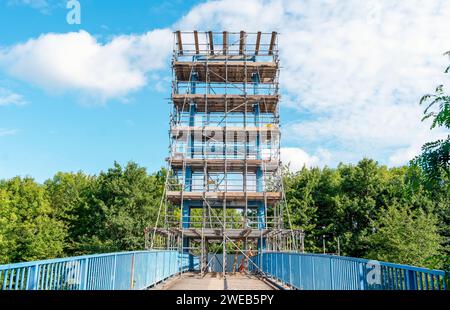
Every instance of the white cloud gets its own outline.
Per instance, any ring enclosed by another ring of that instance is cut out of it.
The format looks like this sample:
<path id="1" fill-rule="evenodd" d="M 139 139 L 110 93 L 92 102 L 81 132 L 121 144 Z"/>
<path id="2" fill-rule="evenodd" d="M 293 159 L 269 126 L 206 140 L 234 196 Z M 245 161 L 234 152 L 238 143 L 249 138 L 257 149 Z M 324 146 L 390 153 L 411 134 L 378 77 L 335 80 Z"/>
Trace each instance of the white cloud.
<path id="1" fill-rule="evenodd" d="M 429 1 L 377 0 L 366 1 L 310 0 L 297 1 L 271 0 L 222 0 L 198 5 L 176 24 L 177 28 L 188 30 L 193 29 L 264 31 L 278 30 L 281 34 L 279 41 L 282 70 L 280 76 L 284 107 L 291 108 L 298 112 L 298 119 L 290 121 L 287 132 L 302 149 L 306 143 L 309 149 L 326 148 L 332 152 L 336 163 L 344 159 L 354 161 L 366 156 L 373 157 L 383 162 L 395 165 L 405 163 L 420 150 L 421 143 L 442 136 L 443 132 L 431 133 L 426 124 L 420 124 L 423 107 L 418 106 L 420 97 L 442 83 L 450 87 L 449 78 L 441 73 L 449 61 L 441 55 L 450 48 L 450 29 L 448 25 L 450 18 L 450 1 L 444 0 Z"/>
<path id="2" fill-rule="evenodd" d="M 18 44 L 6 50 L 0 51 L 0 64 L 12 75 L 42 88 L 51 93 L 58 93 L 72 91 L 106 100 L 111 98 L 124 96 L 145 86 L 147 82 L 147 75 L 151 72 L 159 69 L 166 68 L 168 56 L 172 46 L 172 36 L 170 30 L 155 30 L 141 35 L 126 35 L 118 36 L 104 44 L 85 31 L 60 34 L 49 33 L 28 41 L 22 44 Z"/>
<path id="3" fill-rule="evenodd" d="M 422 144 L 415 143 L 410 146 L 405 148 L 402 148 L 395 150 L 391 156 L 389 156 L 389 163 L 394 166 L 397 166 L 402 165 L 406 163 L 415 157 L 421 152 L 421 148 Z"/>
<path id="4" fill-rule="evenodd" d="M 300 148 L 294 147 L 282 147 L 280 150 L 281 160 L 284 165 L 289 165 L 290 170 L 294 172 L 299 171 L 304 166 L 308 167 L 323 166 L 329 161 L 331 154 L 327 150 L 319 149 L 315 155 L 310 155 L 304 150 Z"/>
<path id="5" fill-rule="evenodd" d="M 341 151 L 345 151 L 360 158 L 364 156 L 375 157 L 381 155 L 389 156 L 401 150 L 407 150 L 412 157 L 403 157 L 403 162 L 397 154 L 389 163 L 397 165 L 404 163 L 419 153 L 421 145 L 431 139 L 436 139 L 445 135 L 444 130 L 430 132 L 428 123 L 421 123 L 422 107 L 415 105 L 378 104 L 370 106 L 364 106 L 358 109 L 345 110 L 326 115 L 319 116 L 315 119 L 291 124 L 286 127 L 286 138 L 292 142 L 310 144 L 319 143 L 323 146 Z"/>
<path id="6" fill-rule="evenodd" d="M 0 137 L 5 136 L 15 135 L 18 131 L 19 130 L 13 129 L 4 129 L 0 128 Z"/>
<path id="7" fill-rule="evenodd" d="M 7 89 L 0 87 L 0 107 L 2 106 L 15 105 L 23 105 L 27 103 L 25 99 L 24 99 L 22 95 L 15 93 Z"/>
<path id="8" fill-rule="evenodd" d="M 421 144 L 443 135 L 442 131 L 430 132 L 426 124 L 420 123 L 423 108 L 417 105 L 422 94 L 432 91 L 437 84 L 450 84 L 448 78 L 441 73 L 448 61 L 441 55 L 450 48 L 450 29 L 447 24 L 450 19 L 450 1 L 444 0 L 427 1 L 379 0 L 360 1 L 316 0 L 289 1 L 285 0 L 221 0 L 203 3 L 194 7 L 171 28 L 185 30 L 280 31 L 281 85 L 284 108 L 290 108 L 290 119 L 285 136 L 300 149 L 315 150 L 313 156 L 292 150 L 288 151 L 309 163 L 330 164 L 342 161 L 353 161 L 368 156 L 392 165 L 404 164 L 419 151 Z M 46 34 L 0 52 L 0 64 L 15 76 L 52 92 L 74 91 L 98 97 L 104 100 L 125 96 L 149 83 L 157 90 L 165 87 L 154 78 L 160 69 L 169 70 L 167 61 L 171 51 L 172 37 L 169 29 L 151 31 L 142 35 L 118 36 L 103 45 L 86 31 L 63 34 Z M 328 150 L 328 156 L 317 155 L 324 149 Z"/>

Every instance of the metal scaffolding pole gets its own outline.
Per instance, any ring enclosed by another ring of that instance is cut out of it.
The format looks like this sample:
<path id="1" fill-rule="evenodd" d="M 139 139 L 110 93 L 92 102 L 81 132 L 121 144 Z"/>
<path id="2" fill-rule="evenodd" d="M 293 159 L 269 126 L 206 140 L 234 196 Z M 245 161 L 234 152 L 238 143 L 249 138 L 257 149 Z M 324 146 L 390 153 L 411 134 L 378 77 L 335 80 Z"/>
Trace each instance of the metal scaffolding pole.
<path id="1" fill-rule="evenodd" d="M 179 247 L 180 252 L 200 257 L 200 275 L 208 271 L 211 263 L 208 258 L 209 244 L 213 246 L 213 252 L 222 251 L 221 273 L 224 278 L 227 274 L 227 255 L 234 255 L 233 273 L 236 267 L 237 253 L 243 253 L 247 266 L 251 265 L 258 269 L 252 259 L 252 247 L 256 245 L 262 263 L 263 253 L 276 250 L 287 251 L 303 251 L 303 231 L 293 230 L 283 186 L 280 159 L 278 34 L 274 32 L 264 33 L 195 31 L 191 32 L 175 31 L 172 66 L 173 77 L 171 103 L 173 107 L 170 122 L 170 147 L 164 191 L 155 226 L 146 230 L 146 247 L 156 248 L 161 245 L 168 249 Z M 285 215 L 290 228 L 283 228 Z M 228 253 L 229 246 L 237 249 Z"/>

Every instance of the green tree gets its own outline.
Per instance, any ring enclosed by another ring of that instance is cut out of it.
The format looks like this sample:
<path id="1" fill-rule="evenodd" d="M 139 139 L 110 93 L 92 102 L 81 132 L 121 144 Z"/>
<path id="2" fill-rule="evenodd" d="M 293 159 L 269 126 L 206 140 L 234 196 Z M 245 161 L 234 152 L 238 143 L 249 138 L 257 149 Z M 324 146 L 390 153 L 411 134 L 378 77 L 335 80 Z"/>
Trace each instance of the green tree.
<path id="1" fill-rule="evenodd" d="M 356 166 L 348 165 L 339 165 L 338 169 L 342 177 L 342 195 L 340 199 L 343 211 L 343 216 L 340 220 L 343 226 L 344 234 L 342 242 L 343 248 L 345 254 L 357 257 L 364 257 L 369 245 L 365 244 L 366 236 L 371 233 L 373 229 L 371 220 L 375 217 L 379 207 L 379 198 L 384 181 L 380 173 L 380 168 L 375 160 L 367 159 L 362 159 Z"/>
<path id="2" fill-rule="evenodd" d="M 61 222 L 56 219 L 55 213 L 46 197 L 44 187 L 38 184 L 32 178 L 24 178 L 16 177 L 7 181 L 0 181 L 0 223 L 9 223 L 0 229 L 0 234 L 1 246 L 0 253 L 4 253 L 0 259 L 3 262 L 11 262 L 28 261 L 62 256 L 63 252 L 63 245 L 66 232 Z"/>
<path id="3" fill-rule="evenodd" d="M 317 222 L 317 218 L 316 214 L 317 210 L 313 196 L 314 190 L 318 183 L 320 176 L 320 169 L 308 169 L 304 167 L 296 173 L 291 173 L 286 170 L 284 180 L 287 204 L 291 218 L 292 225 L 297 228 L 302 228 L 308 238 L 305 239 L 305 248 L 310 251 L 317 251 L 316 242 L 314 241 Z"/>
<path id="4" fill-rule="evenodd" d="M 103 215 L 102 211 L 94 201 L 96 192 L 96 177 L 87 175 L 81 172 L 75 173 L 65 173 L 59 172 L 52 179 L 45 181 L 47 195 L 58 219 L 63 222 L 67 233 L 64 245 L 66 255 L 78 255 L 91 253 L 96 251 L 99 245 L 98 238 L 95 237 L 102 226 L 103 219 Z"/>
<path id="5" fill-rule="evenodd" d="M 406 206 L 401 206 L 397 204 L 393 204 L 383 211 L 380 217 L 374 222 L 375 232 L 368 237 L 369 250 L 367 254 L 368 258 L 384 261 L 429 267 L 443 267 L 441 266 L 430 266 L 428 263 L 432 257 L 439 256 L 441 238 L 437 229 L 435 216 L 426 213 L 421 210 L 412 210 Z"/>
<path id="6" fill-rule="evenodd" d="M 444 248 L 443 261 L 450 261 L 450 163 L 450 133 L 446 138 L 426 143 L 422 148 L 422 153 L 411 161 L 411 165 L 416 165 L 422 168 L 426 177 L 426 181 L 425 185 L 429 190 L 432 197 L 436 202 L 435 214 L 437 214 L 439 221 L 439 226 L 441 233 L 444 237 Z M 426 104 L 422 121 L 431 119 L 431 130 L 438 128 L 443 128 L 450 132 L 450 96 L 445 93 L 443 85 L 439 85 L 435 90 L 434 94 L 428 94 L 423 96 L 420 101 L 420 104 Z M 445 73 L 450 73 L 450 65 L 445 69 Z M 444 54 L 450 56 L 450 51 Z"/>
<path id="7" fill-rule="evenodd" d="M 425 174 L 420 166 L 416 165 L 388 168 L 370 159 L 364 159 L 355 165 L 340 164 L 337 168 L 305 168 L 295 173 L 285 172 L 286 196 L 294 226 L 303 228 L 306 232 L 305 247 L 308 252 L 321 252 L 324 237 L 326 242 L 326 252 L 331 253 L 337 253 L 337 238 L 339 238 L 341 255 L 345 255 L 357 257 L 367 257 L 374 254 L 373 246 L 369 241 L 378 228 L 378 224 L 388 207 L 393 205 L 410 210 L 413 214 L 420 213 L 431 214 L 438 219 L 436 223 L 438 233 L 445 237 L 448 232 L 448 226 L 443 219 L 449 218 L 450 214 L 445 207 L 448 203 L 448 197 L 434 187 L 430 187 Z M 437 251 L 444 253 L 438 246 Z M 435 263 L 439 260 L 436 255 Z"/>
<path id="8" fill-rule="evenodd" d="M 14 257 L 14 252 L 16 239 L 14 237 L 14 227 L 16 224 L 18 218 L 12 208 L 10 201 L 10 196 L 8 191 L 0 185 L 0 264 L 12 262 Z"/>
<path id="9" fill-rule="evenodd" d="M 414 159 L 413 162 L 420 165 L 428 176 L 430 180 L 439 185 L 447 186 L 447 192 L 450 196 L 450 133 L 446 139 L 442 139 L 435 141 L 426 143 L 422 148 L 422 154 Z M 445 93 L 444 90 L 443 85 L 439 85 L 435 90 L 435 94 L 427 94 L 422 97 L 419 104 L 426 104 L 422 121 L 430 119 L 432 121 L 430 129 L 443 128 L 450 130 L 450 96 Z M 445 73 L 449 73 L 450 65 L 445 71 Z M 450 56 L 450 51 L 445 54 Z"/>
<path id="10" fill-rule="evenodd" d="M 325 167 L 321 171 L 319 180 L 316 187 L 315 187 L 312 195 L 314 198 L 314 203 L 317 209 L 316 215 L 317 221 L 316 242 L 325 237 L 325 240 L 327 244 L 327 252 L 331 252 L 338 253 L 336 238 L 341 238 L 344 234 L 344 226 L 342 221 L 344 214 L 343 204 L 341 202 L 342 182 L 342 178 L 338 170 Z"/>
<path id="11" fill-rule="evenodd" d="M 130 250 L 143 249 L 144 245 L 144 229 L 155 222 L 164 185 L 165 172 L 161 171 L 152 175 L 148 175 L 145 168 L 140 167 L 135 163 L 129 162 L 124 169 L 117 163 L 106 172 L 100 173 L 98 180 L 98 188 L 95 197 L 95 203 L 100 208 L 103 219 L 102 226 L 99 230 L 97 235 L 100 242 L 105 245 L 107 250 Z"/>

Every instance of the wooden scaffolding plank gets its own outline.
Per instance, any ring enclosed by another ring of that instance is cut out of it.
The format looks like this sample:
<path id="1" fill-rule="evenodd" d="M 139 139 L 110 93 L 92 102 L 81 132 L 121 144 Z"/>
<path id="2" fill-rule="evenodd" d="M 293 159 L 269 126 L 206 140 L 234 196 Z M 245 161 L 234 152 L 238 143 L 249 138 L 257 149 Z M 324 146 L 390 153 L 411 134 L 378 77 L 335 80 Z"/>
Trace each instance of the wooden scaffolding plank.
<path id="1" fill-rule="evenodd" d="M 213 55 L 214 55 L 214 48 L 213 35 L 212 31 L 210 31 L 208 32 L 209 38 L 210 54 Z"/>
<path id="2" fill-rule="evenodd" d="M 240 37 L 239 50 L 239 54 L 242 55 L 244 54 L 245 44 L 245 33 L 244 31 L 240 31 Z"/>
<path id="3" fill-rule="evenodd" d="M 195 30 L 194 33 L 194 41 L 196 53 L 198 55 L 200 53 L 199 46 L 198 33 L 199 32 Z"/>
<path id="4" fill-rule="evenodd" d="M 184 199 L 189 200 L 201 200 L 205 197 L 206 199 L 219 200 L 226 198 L 243 204 L 244 202 L 245 192 L 207 192 L 204 193 L 200 191 L 193 192 L 185 191 L 184 192 L 178 191 L 167 191 L 167 198 L 171 201 L 179 201 Z M 281 200 L 282 196 L 281 192 L 266 192 L 267 202 L 271 204 Z M 249 201 L 264 201 L 264 192 L 247 192 L 248 197 Z"/>
<path id="5" fill-rule="evenodd" d="M 209 112 L 223 112 L 225 109 L 225 100 L 226 98 L 229 111 L 240 112 L 247 110 L 249 112 L 253 111 L 253 107 L 252 104 L 259 102 L 262 111 L 274 113 L 278 104 L 279 99 L 279 95 L 249 95 L 245 96 L 241 95 L 227 95 L 227 96 L 220 94 L 172 94 L 172 99 L 178 110 L 186 110 L 190 101 L 195 101 L 197 105 L 197 109 L 200 113 L 206 111 L 206 101 L 209 104 L 208 109 Z M 247 106 L 243 103 L 247 101 Z"/>
<path id="6" fill-rule="evenodd" d="M 227 55 L 228 45 L 228 35 L 227 31 L 223 31 L 223 55 Z"/>
<path id="7" fill-rule="evenodd" d="M 260 44 L 261 38 L 261 34 L 260 30 L 257 34 L 256 42 L 255 51 L 255 55 L 258 55 L 259 54 Z"/>
<path id="8" fill-rule="evenodd" d="M 210 59 L 209 63 L 203 62 L 174 61 L 173 66 L 178 81 L 190 81 L 190 76 L 193 66 L 198 75 L 198 82 L 206 81 L 207 74 L 206 74 L 208 66 L 209 77 L 208 77 L 210 82 L 219 82 L 224 83 L 226 74 L 227 75 L 229 83 L 240 83 L 245 81 L 252 82 L 252 77 L 250 71 L 258 70 L 260 77 L 260 83 L 271 83 L 275 80 L 278 66 L 276 62 L 256 62 L 234 61 L 227 62 L 225 61 L 213 61 Z"/>
<path id="9" fill-rule="evenodd" d="M 201 159 L 203 158 L 193 159 L 190 158 L 184 159 L 181 157 L 172 157 L 165 159 L 170 163 L 171 167 L 176 168 L 182 168 L 183 165 L 183 161 L 192 168 L 197 171 L 201 170 L 205 167 L 205 163 L 207 163 L 209 171 L 220 171 L 220 169 L 224 169 L 225 165 L 226 165 L 228 170 L 233 171 L 241 171 L 244 165 L 243 160 L 233 160 L 235 159 L 227 160 L 226 164 L 223 159 Z M 253 172 L 257 170 L 263 163 L 269 166 L 266 171 L 274 171 L 278 168 L 276 167 L 277 161 L 275 160 L 249 159 L 248 162 L 248 167 L 249 171 Z"/>
<path id="10" fill-rule="evenodd" d="M 176 126 L 171 129 L 171 131 L 174 136 L 183 132 L 188 132 L 189 130 L 199 132 L 211 132 L 215 133 L 217 132 L 221 132 L 225 130 L 231 132 L 262 132 L 267 134 L 267 138 L 271 138 L 273 134 L 274 135 L 279 134 L 279 128 L 278 124 L 266 124 L 265 126 L 257 127 L 258 126 L 252 127 L 245 127 L 241 126 L 241 127 L 237 126 L 233 127 L 234 126 L 207 126 L 209 125 L 201 126 Z"/>
<path id="11" fill-rule="evenodd" d="M 179 54 L 181 55 L 183 54 L 183 50 L 182 41 L 181 33 L 179 30 L 177 31 L 176 32 L 178 47 Z"/>
<path id="12" fill-rule="evenodd" d="M 268 53 L 269 55 L 273 55 L 273 50 L 275 45 L 277 32 L 273 31 L 275 32 L 272 32 L 272 33 L 269 49 Z"/>

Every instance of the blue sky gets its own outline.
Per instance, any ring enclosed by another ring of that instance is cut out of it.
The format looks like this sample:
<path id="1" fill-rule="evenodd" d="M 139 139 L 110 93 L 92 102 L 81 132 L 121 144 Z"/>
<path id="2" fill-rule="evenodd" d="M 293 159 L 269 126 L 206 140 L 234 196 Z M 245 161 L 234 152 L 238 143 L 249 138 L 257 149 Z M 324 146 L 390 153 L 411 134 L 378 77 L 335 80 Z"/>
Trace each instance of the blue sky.
<path id="1" fill-rule="evenodd" d="M 114 160 L 124 163 L 133 159 L 153 172 L 163 166 L 168 152 L 168 119 L 170 88 L 170 58 L 173 29 L 279 31 L 282 64 L 281 83 L 282 90 L 281 121 L 283 125 L 282 159 L 296 169 L 304 165 L 334 166 L 340 162 L 355 162 L 367 155 L 389 166 L 402 165 L 418 153 L 423 143 L 447 134 L 439 131 L 430 132 L 427 124 L 420 124 L 422 107 L 417 106 L 420 96 L 449 81 L 442 73 L 448 61 L 442 54 L 450 48 L 450 1 L 384 1 L 250 0 L 245 2 L 234 0 L 208 1 L 157 1 L 137 0 L 129 1 L 81 0 L 81 25 L 69 25 L 66 20 L 65 0 L 0 0 L 0 178 L 29 175 L 42 182 L 59 171 L 82 171 L 96 173 L 111 166 Z"/>
<path id="2" fill-rule="evenodd" d="M 122 163 L 133 160 L 153 171 L 164 165 L 164 159 L 167 155 L 168 137 L 167 133 L 168 119 L 168 106 L 166 98 L 170 96 L 170 83 L 165 91 L 155 91 L 150 84 L 124 98 L 112 98 L 103 103 L 95 98 L 81 98 L 75 93 L 52 94 L 34 85 L 11 77 L 6 73 L 0 71 L 0 87 L 23 97 L 24 104 L 0 106 L 0 129 L 9 130 L 11 134 L 0 136 L 0 178 L 10 177 L 16 175 L 30 175 L 41 181 L 52 176 L 56 171 L 74 171 L 81 170 L 91 173 L 97 173 L 102 169 L 107 169 L 116 160 Z M 82 1 L 82 22 L 80 26 L 66 24 L 66 7 L 58 7 L 56 1 L 51 2 L 50 12 L 24 4 L 14 4 L 1 0 L 0 5 L 0 46 L 7 47 L 50 32 L 63 33 L 84 30 L 95 36 L 102 42 L 107 42 L 112 36 L 135 33 L 140 34 L 155 28 L 163 28 L 169 26 L 187 11 L 194 1 L 172 1 L 153 4 L 149 1 L 133 1 L 133 5 L 124 5 L 123 1 Z"/>

